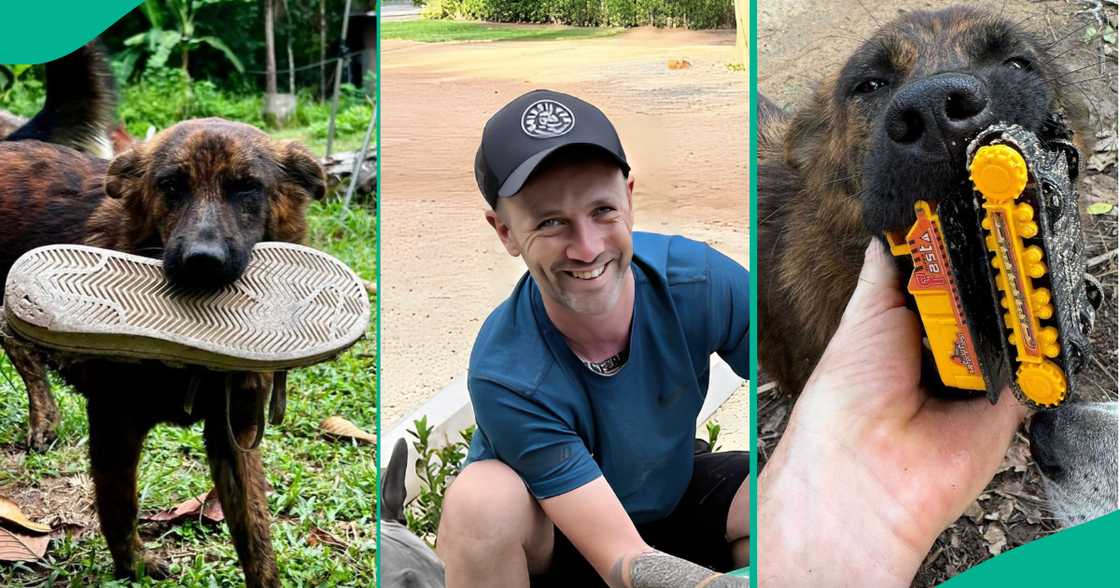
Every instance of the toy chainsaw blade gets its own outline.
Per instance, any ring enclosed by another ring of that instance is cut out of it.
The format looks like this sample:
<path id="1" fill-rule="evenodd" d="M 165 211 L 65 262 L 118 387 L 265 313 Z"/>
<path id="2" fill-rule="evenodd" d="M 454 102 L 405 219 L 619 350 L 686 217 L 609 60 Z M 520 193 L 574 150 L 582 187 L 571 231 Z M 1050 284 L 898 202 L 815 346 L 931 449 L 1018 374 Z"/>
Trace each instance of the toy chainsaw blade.
<path id="1" fill-rule="evenodd" d="M 1074 181 L 1077 171 L 1076 150 L 1064 136 L 1043 145 L 1035 135 L 1015 125 L 996 124 L 986 129 L 968 146 L 967 159 L 973 190 L 961 197 L 915 203 L 916 220 L 903 239 L 895 233 L 886 234 L 893 255 L 910 255 L 914 267 L 907 289 L 913 295 L 941 381 L 951 387 L 985 392 L 993 404 L 1008 384 L 1021 401 L 1035 409 L 1054 408 L 1076 393 L 1074 376 L 1082 370 L 1090 352 L 1089 336 L 1095 313 L 1085 275 L 1086 264 Z"/>

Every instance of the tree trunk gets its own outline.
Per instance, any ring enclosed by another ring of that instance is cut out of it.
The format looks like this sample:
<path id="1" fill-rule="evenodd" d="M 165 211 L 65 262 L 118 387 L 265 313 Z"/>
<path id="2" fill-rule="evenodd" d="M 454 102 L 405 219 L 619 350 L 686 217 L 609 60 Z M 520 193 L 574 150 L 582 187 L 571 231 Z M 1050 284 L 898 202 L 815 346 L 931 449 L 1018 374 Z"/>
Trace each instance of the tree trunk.
<path id="1" fill-rule="evenodd" d="M 749 67 L 749 56 L 748 58 L 750 32 L 749 23 L 750 10 L 748 0 L 735 0 L 734 4 L 736 24 L 736 54 L 741 64 Z"/>
<path id="2" fill-rule="evenodd" d="M 326 17 L 325 4 L 326 0 L 319 0 L 319 19 L 320 55 L 320 62 L 319 66 L 320 72 L 320 100 L 325 101 L 327 92 L 326 59 Z"/>
<path id="3" fill-rule="evenodd" d="M 286 25 L 286 44 L 288 64 L 288 68 L 289 94 L 295 95 L 295 66 L 292 45 L 292 34 L 293 30 L 291 24 L 290 11 L 285 11 Z"/>
<path id="4" fill-rule="evenodd" d="M 277 92 L 277 74 L 274 41 L 274 25 L 273 20 L 274 9 L 273 0 L 264 0 L 265 6 L 265 29 L 266 51 L 266 95 L 275 95 Z"/>

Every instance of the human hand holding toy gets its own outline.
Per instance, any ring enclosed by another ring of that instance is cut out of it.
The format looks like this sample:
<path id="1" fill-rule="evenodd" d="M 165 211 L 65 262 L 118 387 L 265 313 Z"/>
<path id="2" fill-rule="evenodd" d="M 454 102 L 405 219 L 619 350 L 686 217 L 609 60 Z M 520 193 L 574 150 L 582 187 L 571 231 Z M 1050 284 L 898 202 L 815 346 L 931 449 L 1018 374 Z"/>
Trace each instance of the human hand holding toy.
<path id="1" fill-rule="evenodd" d="M 796 404 L 785 433 L 759 479 L 758 538 L 760 585 L 836 585 L 857 579 L 862 586 L 908 585 L 938 534 L 961 514 L 993 477 L 1026 410 L 1010 393 L 1001 394 L 995 406 L 982 396 L 967 400 L 947 400 L 931 397 L 920 387 L 921 333 L 918 317 L 906 307 L 896 271 L 884 247 L 875 239 L 868 246 L 860 278 L 837 331 Z"/>

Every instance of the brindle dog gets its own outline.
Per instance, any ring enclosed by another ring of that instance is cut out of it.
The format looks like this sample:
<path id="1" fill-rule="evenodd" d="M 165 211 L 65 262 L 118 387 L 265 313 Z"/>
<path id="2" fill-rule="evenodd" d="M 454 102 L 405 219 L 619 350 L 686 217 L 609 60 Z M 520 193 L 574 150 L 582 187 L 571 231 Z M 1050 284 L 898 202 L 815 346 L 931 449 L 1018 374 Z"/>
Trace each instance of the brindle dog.
<path id="1" fill-rule="evenodd" d="M 0 138 L 9 140 L 34 139 L 66 146 L 95 155 L 106 152 L 105 130 L 113 124 L 117 98 L 107 55 L 96 40 L 70 53 L 45 65 L 46 100 L 40 112 L 29 121 L 0 110 Z M 46 376 L 44 357 L 33 348 L 12 344 L 8 339 L 0 338 L 0 343 L 24 381 L 28 395 L 29 411 L 27 445 L 33 452 L 45 449 L 54 438 L 60 416 Z M 6 279 L 7 269 L 16 259 L 5 256 L 8 250 L 0 248 L 0 280 Z M 0 291 L 0 304 L 4 293 Z"/>
<path id="2" fill-rule="evenodd" d="M 1063 112 L 1078 129 L 1085 115 L 1084 107 L 1063 93 L 1056 80 L 1059 72 L 1044 44 L 1006 18 L 977 9 L 956 7 L 934 12 L 911 12 L 886 25 L 860 46 L 838 73 L 827 79 L 792 117 L 763 97 L 760 106 L 759 167 L 759 349 L 762 368 L 786 391 L 799 393 L 836 328 L 856 283 L 868 239 L 914 223 L 914 201 L 958 193 L 967 178 L 964 171 L 966 145 L 979 131 L 996 122 L 1015 123 L 1044 137 L 1055 130 L 1046 122 L 1050 112 Z M 940 387 L 931 360 L 925 362 L 923 381 L 933 390 Z"/>
<path id="3" fill-rule="evenodd" d="M 260 241 L 302 242 L 306 231 L 304 214 L 310 199 L 324 196 L 325 178 L 320 165 L 302 146 L 276 142 L 252 126 L 214 118 L 182 122 L 108 162 L 62 146 L 31 139 L 0 142 L 0 277 L 5 276 L 15 258 L 34 247 L 54 243 L 78 243 L 162 258 L 169 281 L 189 287 L 218 288 L 240 277 L 253 245 Z M 203 419 L 209 466 L 249 586 L 274 586 L 280 584 L 271 544 L 264 478 L 259 450 L 239 448 L 251 445 L 272 384 L 272 375 L 251 373 L 222 374 L 199 369 L 170 367 L 156 362 L 123 363 L 95 358 L 61 364 L 60 372 L 87 400 L 91 468 L 100 523 L 119 577 L 135 576 L 142 569 L 152 576 L 167 576 L 167 566 L 144 554 L 137 532 L 137 468 L 144 437 L 157 422 L 187 426 Z M 226 394 L 233 400 L 227 411 Z"/>

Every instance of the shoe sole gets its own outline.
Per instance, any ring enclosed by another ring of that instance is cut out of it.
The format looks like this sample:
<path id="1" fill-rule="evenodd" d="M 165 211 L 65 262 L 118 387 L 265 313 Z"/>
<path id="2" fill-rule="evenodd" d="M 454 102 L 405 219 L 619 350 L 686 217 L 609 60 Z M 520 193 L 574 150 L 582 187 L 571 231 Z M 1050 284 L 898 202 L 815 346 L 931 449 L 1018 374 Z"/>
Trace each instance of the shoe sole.
<path id="1" fill-rule="evenodd" d="M 11 330 L 42 346 L 73 353 L 160 360 L 175 364 L 189 364 L 224 370 L 271 371 L 311 365 L 329 359 L 355 343 L 366 331 L 370 318 L 370 304 L 362 281 L 347 267 L 333 257 L 307 247 L 288 243 L 270 242 L 256 245 L 244 274 L 232 284 L 216 290 L 174 288 L 166 279 L 160 261 L 120 252 L 77 245 L 55 245 L 37 248 L 20 257 L 10 270 L 5 289 L 5 313 Z"/>

